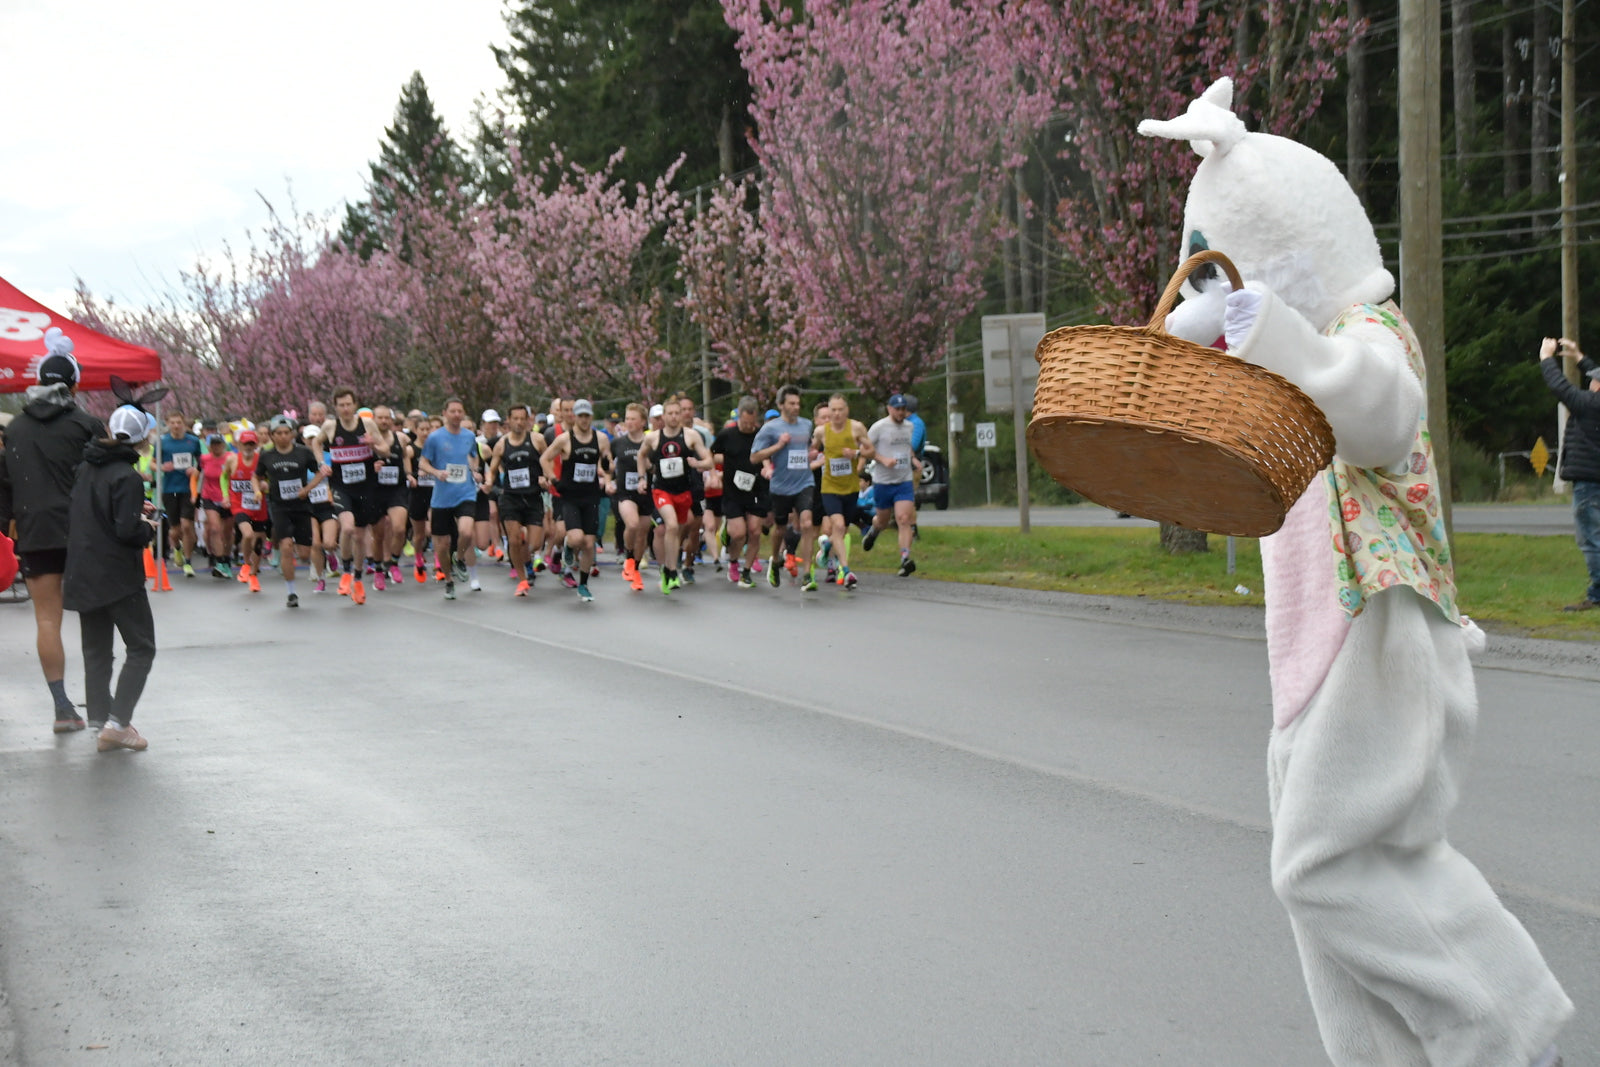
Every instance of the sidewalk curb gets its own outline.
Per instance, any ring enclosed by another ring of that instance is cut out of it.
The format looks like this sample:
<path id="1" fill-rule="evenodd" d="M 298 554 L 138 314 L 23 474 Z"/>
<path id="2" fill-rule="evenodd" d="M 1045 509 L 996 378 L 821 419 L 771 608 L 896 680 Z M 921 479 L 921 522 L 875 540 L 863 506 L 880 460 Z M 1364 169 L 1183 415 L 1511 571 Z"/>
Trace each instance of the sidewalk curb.
<path id="1" fill-rule="evenodd" d="M 1256 606 L 1202 605 L 1137 597 L 1094 596 L 925 579 L 912 579 L 873 589 L 874 595 L 888 595 L 912 600 L 1103 621 L 1112 624 L 1200 633 L 1265 643 L 1264 609 Z M 1486 649 L 1472 658 L 1477 669 L 1516 671 L 1600 682 L 1600 643 L 1527 638 L 1487 633 Z"/>

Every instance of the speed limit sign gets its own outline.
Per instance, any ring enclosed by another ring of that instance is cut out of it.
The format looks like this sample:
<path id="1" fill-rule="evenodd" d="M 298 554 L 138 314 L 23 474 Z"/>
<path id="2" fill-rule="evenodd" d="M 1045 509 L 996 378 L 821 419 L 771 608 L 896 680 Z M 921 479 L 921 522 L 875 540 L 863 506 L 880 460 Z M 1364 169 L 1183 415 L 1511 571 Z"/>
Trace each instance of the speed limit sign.
<path id="1" fill-rule="evenodd" d="M 991 449 L 996 447 L 996 423 L 975 423 L 975 432 L 976 446 L 981 449 Z"/>

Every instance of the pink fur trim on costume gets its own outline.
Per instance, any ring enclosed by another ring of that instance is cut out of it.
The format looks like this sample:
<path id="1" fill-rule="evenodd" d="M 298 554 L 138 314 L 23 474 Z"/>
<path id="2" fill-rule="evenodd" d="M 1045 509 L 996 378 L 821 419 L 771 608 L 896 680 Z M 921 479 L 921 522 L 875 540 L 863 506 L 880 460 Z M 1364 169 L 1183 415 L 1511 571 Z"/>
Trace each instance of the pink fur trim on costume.
<path id="1" fill-rule="evenodd" d="M 1327 517 L 1327 491 L 1325 478 L 1319 474 L 1291 509 L 1281 530 L 1261 541 L 1274 724 L 1279 728 L 1287 727 L 1306 707 L 1323 682 L 1348 633 L 1350 621 L 1339 605 L 1331 550 L 1325 542 L 1330 535 Z"/>

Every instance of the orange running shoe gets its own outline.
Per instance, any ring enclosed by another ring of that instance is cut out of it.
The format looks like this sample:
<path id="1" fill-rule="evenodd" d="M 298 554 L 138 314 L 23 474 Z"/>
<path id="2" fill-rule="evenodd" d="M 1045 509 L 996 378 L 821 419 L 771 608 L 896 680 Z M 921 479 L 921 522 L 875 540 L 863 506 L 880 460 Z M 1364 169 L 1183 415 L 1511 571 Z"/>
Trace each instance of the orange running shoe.
<path id="1" fill-rule="evenodd" d="M 530 588 L 530 583 L 524 579 L 517 585 L 514 596 L 518 597 L 526 597 Z"/>
<path id="2" fill-rule="evenodd" d="M 251 573 L 248 582 L 249 588 L 251 593 L 260 593 L 260 588 L 259 580 L 256 574 Z"/>
<path id="3" fill-rule="evenodd" d="M 248 564 L 242 564 L 239 569 L 236 575 L 236 580 L 242 584 L 248 583 L 251 576 L 252 570 Z"/>
<path id="4" fill-rule="evenodd" d="M 638 569 L 635 560 L 631 557 L 626 557 L 623 563 L 622 572 L 625 578 L 631 579 Z"/>
<path id="5" fill-rule="evenodd" d="M 356 605 L 363 605 L 366 601 L 366 595 L 363 581 L 357 580 L 353 584 L 353 589 L 351 598 Z"/>
<path id="6" fill-rule="evenodd" d="M 636 565 L 628 579 L 635 592 L 641 592 L 644 586 L 642 575 Z"/>
<path id="7" fill-rule="evenodd" d="M 427 580 L 427 572 L 424 566 L 419 565 L 415 569 L 415 581 L 420 584 L 425 584 Z"/>
<path id="8" fill-rule="evenodd" d="M 337 592 L 341 596 L 346 596 L 350 595 L 353 578 L 352 574 L 347 571 L 341 574 Z"/>
<path id="9" fill-rule="evenodd" d="M 797 577 L 798 573 L 798 557 L 792 554 L 788 554 L 785 559 L 784 568 L 788 572 L 791 577 Z"/>

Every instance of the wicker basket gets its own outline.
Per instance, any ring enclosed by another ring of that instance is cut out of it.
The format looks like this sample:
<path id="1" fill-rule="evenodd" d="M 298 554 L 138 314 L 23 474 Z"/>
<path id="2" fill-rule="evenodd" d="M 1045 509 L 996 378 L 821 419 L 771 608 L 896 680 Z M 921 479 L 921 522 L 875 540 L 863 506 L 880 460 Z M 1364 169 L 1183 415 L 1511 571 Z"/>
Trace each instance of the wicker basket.
<path id="1" fill-rule="evenodd" d="M 1083 326 L 1061 328 L 1044 336 L 1035 353 L 1041 367 L 1027 439 L 1034 454 L 1058 482 L 1111 509 L 1211 533 L 1260 538 L 1277 530 L 1312 478 L 1333 459 L 1334 439 L 1325 417 L 1306 395 L 1281 376 L 1227 354 L 1167 334 L 1163 327 L 1183 280 L 1198 266 L 1214 261 L 1225 270 L 1236 289 L 1243 286 L 1236 269 L 1222 254 L 1207 250 L 1188 259 L 1172 277 L 1148 325 L 1143 327 Z"/>

